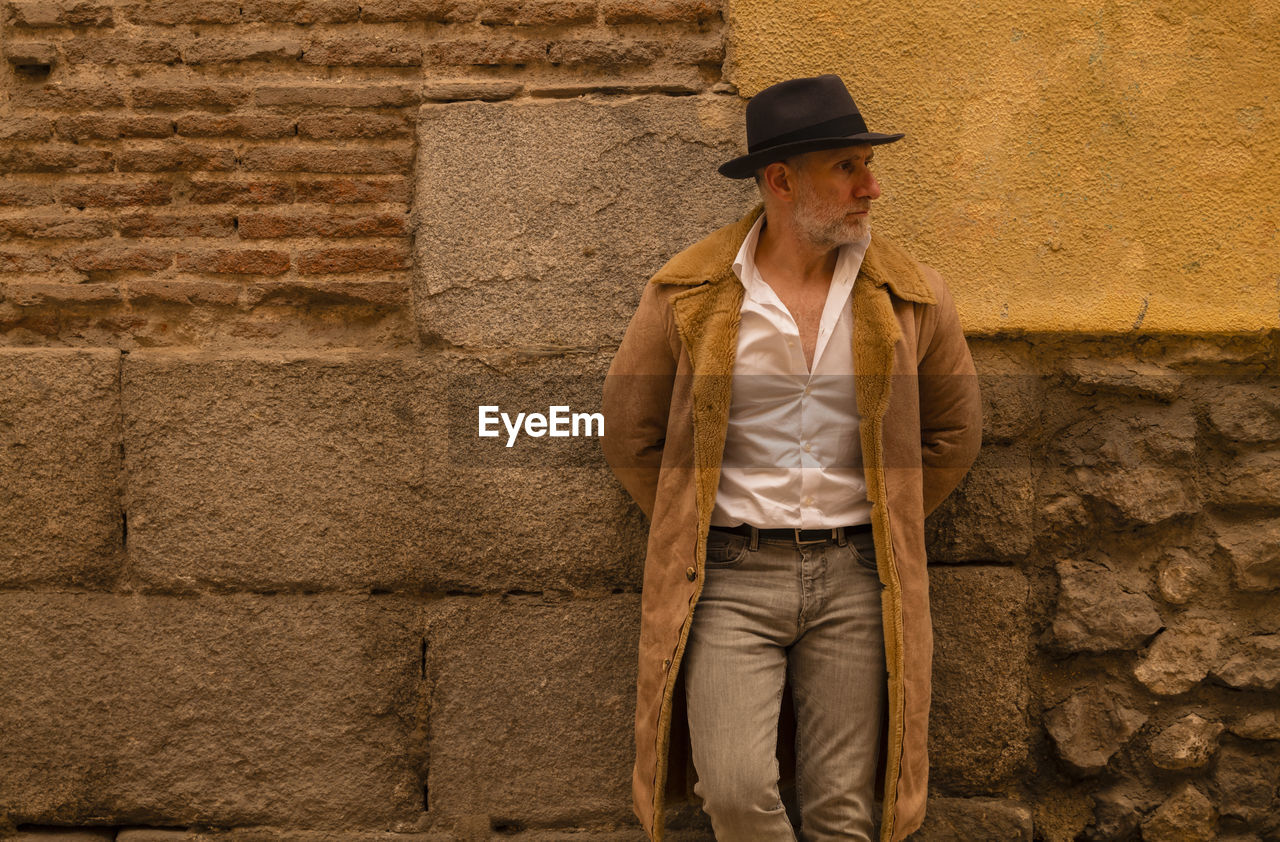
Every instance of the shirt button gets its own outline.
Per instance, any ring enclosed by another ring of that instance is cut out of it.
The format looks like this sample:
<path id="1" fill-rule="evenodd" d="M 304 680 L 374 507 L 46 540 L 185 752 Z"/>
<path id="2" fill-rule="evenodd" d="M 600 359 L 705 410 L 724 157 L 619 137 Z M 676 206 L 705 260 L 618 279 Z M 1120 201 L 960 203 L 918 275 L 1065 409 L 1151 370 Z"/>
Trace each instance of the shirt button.
<path id="1" fill-rule="evenodd" d="M 803 391 L 803 394 L 807 396 L 811 394 L 812 390 L 812 386 L 806 386 Z"/>
<path id="2" fill-rule="evenodd" d="M 686 577 L 692 582 L 696 577 L 696 572 L 694 567 L 688 567 L 686 570 Z"/>
<path id="3" fill-rule="evenodd" d="M 806 496 L 803 501 L 804 505 L 809 506 L 813 505 L 813 498 L 810 496 Z"/>
<path id="4" fill-rule="evenodd" d="M 802 449 L 806 452 L 810 452 L 812 449 L 812 444 L 807 442 L 803 444 Z"/>

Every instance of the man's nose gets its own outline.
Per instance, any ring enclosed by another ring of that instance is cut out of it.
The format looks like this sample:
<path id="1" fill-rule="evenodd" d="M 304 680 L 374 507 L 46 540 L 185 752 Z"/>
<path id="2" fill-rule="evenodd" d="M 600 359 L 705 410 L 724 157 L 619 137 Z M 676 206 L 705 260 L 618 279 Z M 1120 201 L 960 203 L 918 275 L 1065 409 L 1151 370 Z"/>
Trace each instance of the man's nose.
<path id="1" fill-rule="evenodd" d="M 877 181 L 871 172 L 868 169 L 865 173 L 865 177 L 857 187 L 856 196 L 860 198 L 877 199 L 880 195 L 880 188 Z"/>

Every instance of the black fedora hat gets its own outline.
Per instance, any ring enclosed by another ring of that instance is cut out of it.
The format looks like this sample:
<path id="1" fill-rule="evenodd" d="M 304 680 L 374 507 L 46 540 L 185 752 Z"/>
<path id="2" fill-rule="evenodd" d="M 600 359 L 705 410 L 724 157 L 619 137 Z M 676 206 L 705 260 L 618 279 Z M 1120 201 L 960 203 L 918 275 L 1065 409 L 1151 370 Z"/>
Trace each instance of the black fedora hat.
<path id="1" fill-rule="evenodd" d="M 717 171 L 730 178 L 749 178 L 760 167 L 801 152 L 860 144 L 878 145 L 894 142 L 904 137 L 904 133 L 888 134 L 870 132 L 843 81 L 833 74 L 787 80 L 763 89 L 750 100 L 746 109 L 748 153 L 722 164 Z"/>

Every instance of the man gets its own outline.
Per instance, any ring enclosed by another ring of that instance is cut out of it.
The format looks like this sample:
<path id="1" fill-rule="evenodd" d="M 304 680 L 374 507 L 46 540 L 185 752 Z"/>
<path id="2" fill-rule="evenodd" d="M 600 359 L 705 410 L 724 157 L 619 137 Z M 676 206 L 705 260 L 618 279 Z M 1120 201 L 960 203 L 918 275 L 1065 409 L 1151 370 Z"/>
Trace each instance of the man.
<path id="1" fill-rule="evenodd" d="M 874 803 L 880 798 L 880 840 L 901 840 L 922 823 L 927 786 L 926 742 L 932 644 L 922 523 L 966 473 L 980 447 L 980 412 L 976 375 L 948 288 L 937 273 L 870 229 L 870 209 L 880 190 L 870 170 L 874 149 L 904 136 L 869 132 L 841 79 L 828 75 L 785 81 L 762 91 L 747 105 L 748 153 L 719 167 L 728 178 L 756 177 L 763 201 L 747 215 L 677 254 L 649 281 L 605 382 L 605 454 L 616 475 L 651 521 L 643 581 L 632 807 L 652 841 L 662 840 L 666 797 L 684 797 L 688 773 L 720 842 L 795 840 L 778 788 L 795 780 L 803 840 L 872 839 L 875 833 Z"/>

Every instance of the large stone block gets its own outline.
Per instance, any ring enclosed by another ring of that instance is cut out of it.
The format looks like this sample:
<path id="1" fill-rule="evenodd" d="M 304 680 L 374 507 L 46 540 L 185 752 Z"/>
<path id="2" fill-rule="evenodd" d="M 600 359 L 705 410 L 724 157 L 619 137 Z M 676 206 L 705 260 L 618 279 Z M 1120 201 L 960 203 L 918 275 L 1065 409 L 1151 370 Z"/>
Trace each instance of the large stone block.
<path id="1" fill-rule="evenodd" d="M 84 350 L 0 348 L 0 489 L 0 584 L 13 588 L 47 585 L 99 587 L 114 580 L 123 558 L 120 504 L 120 399 L 118 387 L 120 353 L 112 349 Z"/>
<path id="2" fill-rule="evenodd" d="M 567 407 L 562 412 L 586 416 L 599 413 L 604 376 L 610 355 L 581 355 L 558 357 L 526 356 L 501 359 L 454 359 L 441 368 L 443 392 L 447 399 L 446 455 L 427 470 L 424 479 L 433 492 L 422 501 L 431 525 L 431 554 L 437 559 L 436 580 L 446 590 L 593 590 L 619 588 L 640 589 L 648 523 L 613 476 L 603 458 L 598 435 L 604 421 L 581 424 L 575 437 L 529 436 L 526 425 L 517 425 L 521 413 L 551 416 L 551 407 Z M 481 406 L 488 407 L 486 428 L 497 436 L 479 437 Z M 522 430 L 513 437 L 509 428 L 518 426 Z"/>
<path id="3" fill-rule="evenodd" d="M 911 842 L 974 842 L 978 840 L 999 840 L 1003 842 L 1031 842 L 1033 830 L 1032 812 L 1026 805 L 1012 800 L 991 798 L 949 798 L 935 797 L 928 800 L 924 823 L 910 838 Z"/>
<path id="4" fill-rule="evenodd" d="M 970 471 L 960 485 L 925 522 L 930 561 L 1020 561 L 1030 552 L 1034 533 L 1033 522 L 1035 491 L 1030 458 L 1026 446 L 985 447 Z"/>
<path id="5" fill-rule="evenodd" d="M 0 596 L 0 757 L 0 811 L 17 824 L 275 825 L 300 828 L 409 828 L 422 817 L 421 749 L 414 735 L 421 676 L 420 609 L 408 600 L 386 596 L 156 596 L 12 592 Z"/>
<path id="6" fill-rule="evenodd" d="M 929 742 L 932 767 L 931 778 L 943 793 L 981 794 L 995 790 L 1023 768 L 1028 753 L 1029 727 L 1027 718 L 1029 665 L 1028 582 L 1018 570 L 989 567 L 931 568 L 931 603 L 934 622 L 933 689 Z"/>
<path id="7" fill-rule="evenodd" d="M 482 816 L 494 827 L 568 826 L 630 820 L 630 783 L 634 749 L 635 675 L 640 603 L 635 595 L 614 595 L 599 599 L 575 599 L 549 603 L 533 597 L 450 599 L 436 605 L 427 614 L 428 643 L 425 663 L 430 689 L 431 726 L 429 784 L 432 821 L 450 823 Z"/>
<path id="8" fill-rule="evenodd" d="M 619 100 L 555 99 L 493 103 L 460 103 L 424 106 L 419 113 L 415 211 L 416 243 L 415 310 L 423 336 L 469 347 L 600 347 L 619 342 L 646 279 L 677 251 L 743 214 L 758 199 L 753 181 L 735 182 L 718 175 L 715 167 L 736 154 L 742 118 L 741 99 L 721 96 L 649 96 Z"/>
<path id="9" fill-rule="evenodd" d="M 222 356 L 134 353 L 124 371 L 130 483 L 130 552 L 136 574 L 149 589 L 178 591 L 216 586 L 253 589 L 524 590 L 638 587 L 644 540 L 643 518 L 609 475 L 595 437 L 522 439 L 509 449 L 502 438 L 478 437 L 477 406 L 492 402 L 507 411 L 542 411 L 560 402 L 585 411 L 598 407 L 601 372 L 586 374 L 576 360 L 519 363 L 339 353 L 309 357 Z"/>
<path id="10" fill-rule="evenodd" d="M 133 352 L 125 364 L 123 381 L 130 520 L 129 551 L 135 573 L 149 589 L 181 590 L 214 586 L 257 589 L 406 588 L 423 585 L 430 577 L 430 527 L 422 504 L 434 491 L 421 469 L 442 460 L 438 418 L 443 397 L 433 386 L 431 360 L 354 353 L 317 356 L 263 356 Z"/>

